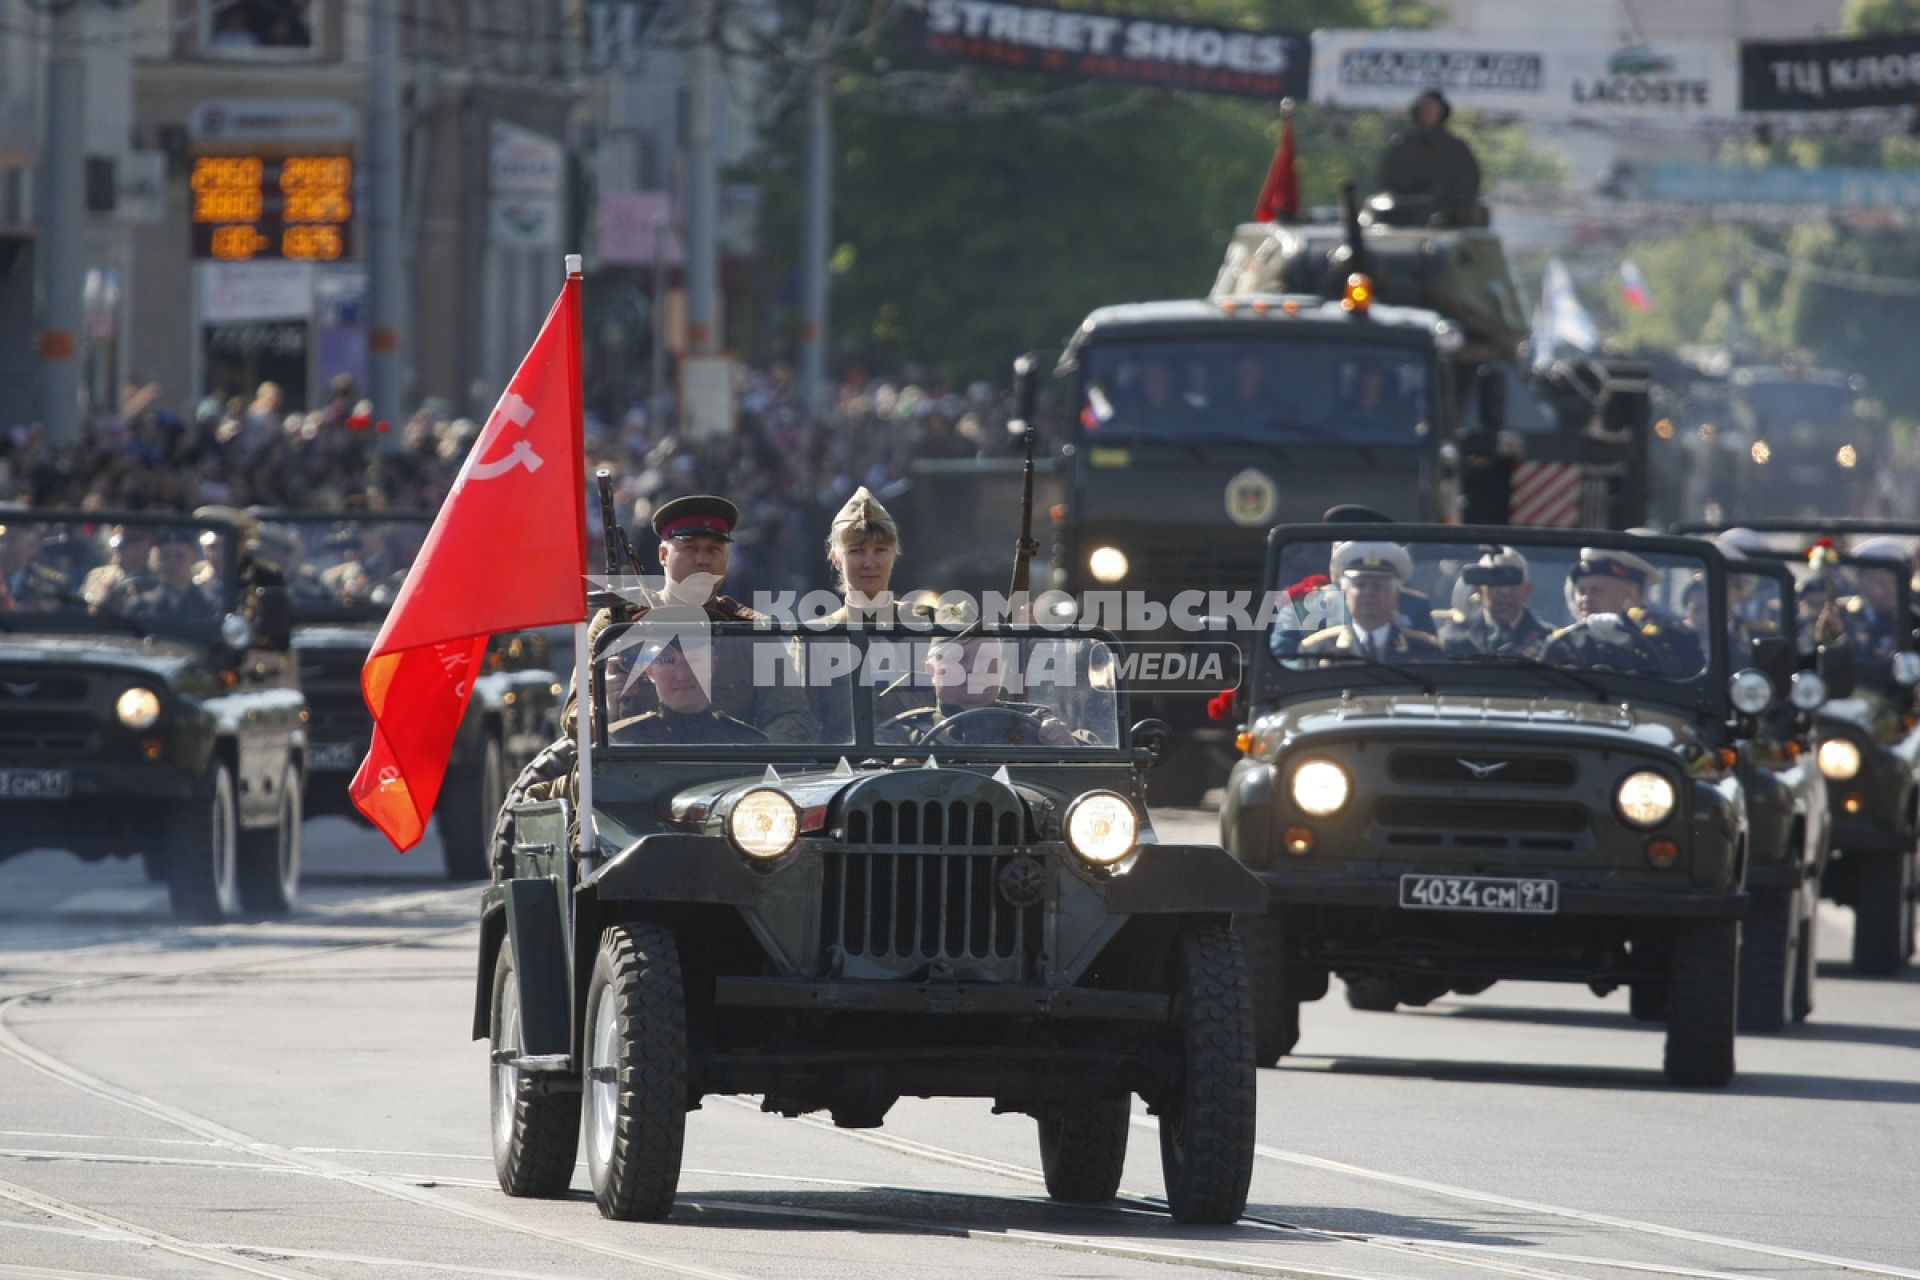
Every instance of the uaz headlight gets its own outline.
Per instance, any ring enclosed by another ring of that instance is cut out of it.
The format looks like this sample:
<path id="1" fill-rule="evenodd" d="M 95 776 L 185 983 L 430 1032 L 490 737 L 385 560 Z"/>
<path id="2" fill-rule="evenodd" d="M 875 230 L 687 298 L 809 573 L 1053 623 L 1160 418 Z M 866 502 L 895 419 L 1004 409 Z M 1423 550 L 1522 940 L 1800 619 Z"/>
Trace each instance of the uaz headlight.
<path id="1" fill-rule="evenodd" d="M 748 793 L 735 804 L 727 820 L 727 833 L 737 848 L 748 856 L 764 859 L 775 858 L 787 852 L 798 838 L 800 813 L 793 801 L 781 792 L 769 789 L 760 789 Z"/>
<path id="2" fill-rule="evenodd" d="M 120 695 L 115 704 L 116 716 L 125 727 L 135 730 L 143 730 L 154 724 L 160 716 L 161 706 L 159 698 L 151 689 L 135 686 L 127 689 Z"/>
<path id="3" fill-rule="evenodd" d="M 1761 671 L 1749 668 L 1737 672 L 1730 678 L 1729 685 L 1730 699 L 1736 710 L 1748 715 L 1756 715 L 1764 712 L 1773 701 L 1774 691 L 1771 680 Z"/>
<path id="4" fill-rule="evenodd" d="M 1671 780 L 1658 772 L 1643 770 L 1627 775 L 1618 786 L 1615 799 L 1621 817 L 1634 826 L 1648 828 L 1656 826 L 1668 819 L 1676 808 L 1677 794 Z"/>
<path id="5" fill-rule="evenodd" d="M 1296 806 L 1313 817 L 1326 817 L 1338 811 L 1346 804 L 1351 792 L 1351 781 L 1345 769 L 1329 760 L 1312 759 L 1302 763 L 1294 770 L 1291 780 L 1291 793 Z"/>
<path id="6" fill-rule="evenodd" d="M 1126 858 L 1137 845 L 1138 820 L 1132 805 L 1122 796 L 1114 792 L 1096 791 L 1082 796 L 1069 808 L 1065 820 L 1066 841 L 1075 854 L 1087 862 L 1099 866 L 1110 866 Z"/>
<path id="7" fill-rule="evenodd" d="M 1855 777 L 1861 769 L 1862 757 L 1859 748 L 1850 740 L 1843 738 L 1833 738 L 1820 742 L 1816 752 L 1816 762 L 1822 774 L 1830 779 L 1843 781 Z"/>
<path id="8" fill-rule="evenodd" d="M 1123 580 L 1128 574 L 1130 567 L 1128 558 L 1120 549 L 1110 546 L 1100 546 L 1089 555 L 1089 568 L 1093 578 L 1102 583 L 1113 583 Z"/>

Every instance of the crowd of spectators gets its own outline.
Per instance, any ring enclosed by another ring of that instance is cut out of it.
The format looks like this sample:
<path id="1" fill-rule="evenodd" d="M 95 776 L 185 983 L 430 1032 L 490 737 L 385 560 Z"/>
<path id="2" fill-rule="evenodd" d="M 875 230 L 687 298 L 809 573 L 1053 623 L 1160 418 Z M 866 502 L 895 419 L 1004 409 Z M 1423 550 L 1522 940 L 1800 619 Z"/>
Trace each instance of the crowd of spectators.
<path id="1" fill-rule="evenodd" d="M 681 493 L 710 492 L 727 496 L 743 510 L 727 587 L 733 594 L 829 586 L 823 547 L 831 516 L 859 484 L 885 497 L 898 491 L 914 458 L 970 458 L 1007 450 L 1007 402 L 1000 391 L 981 382 L 957 392 L 921 385 L 917 378 L 848 378 L 825 413 L 805 413 L 788 372 L 777 368 L 743 373 L 735 432 L 723 438 L 693 441 L 677 432 L 672 406 L 634 407 L 615 417 L 589 413 L 585 431 L 589 469 L 611 468 L 622 515 L 643 536 L 653 506 Z M 400 423 L 378 422 L 355 386 L 342 380 L 318 409 L 293 410 L 270 382 L 246 396 L 210 397 L 187 416 L 159 408 L 151 391 L 130 389 L 118 414 L 90 423 L 74 447 L 52 448 L 38 426 L 14 427 L 0 442 L 0 504 L 104 510 L 189 510 L 205 504 L 327 511 L 353 508 L 436 511 L 482 427 L 432 401 Z"/>

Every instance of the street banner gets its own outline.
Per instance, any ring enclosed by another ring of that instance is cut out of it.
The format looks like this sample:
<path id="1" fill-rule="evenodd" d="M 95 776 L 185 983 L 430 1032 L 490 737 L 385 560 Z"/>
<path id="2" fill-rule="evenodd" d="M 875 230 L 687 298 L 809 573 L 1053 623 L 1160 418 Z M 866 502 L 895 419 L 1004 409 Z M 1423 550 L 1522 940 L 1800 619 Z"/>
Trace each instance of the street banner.
<path id="1" fill-rule="evenodd" d="M 1857 39 L 1751 42 L 1740 45 L 1741 107 L 1747 111 L 1823 111 L 1907 106 L 1920 102 L 1920 34 Z"/>
<path id="2" fill-rule="evenodd" d="M 1312 46 L 1306 33 L 1286 30 L 1247 30 L 1166 18 L 1060 9 L 987 0 L 924 0 L 924 4 L 902 9 L 912 43 L 923 52 L 939 57 L 1091 80 L 1141 84 L 1271 100 L 1305 96 Z"/>
<path id="3" fill-rule="evenodd" d="M 403 852 L 419 841 L 439 795 L 454 742 L 492 633 L 579 622 L 586 618 L 579 275 L 570 274 L 541 331 L 473 445 L 408 574 L 362 668 L 363 697 L 375 723 L 369 752 L 348 789 L 354 805 Z"/>
<path id="4" fill-rule="evenodd" d="M 1322 30 L 1314 32 L 1310 100 L 1336 107 L 1404 111 L 1419 91 L 1441 90 L 1456 107 L 1545 123 L 1689 125 L 1732 121 L 1738 113 L 1737 53 L 1732 42 L 1674 41 L 1617 47 L 1569 42 L 1548 33 L 1470 34 L 1419 30 Z"/>

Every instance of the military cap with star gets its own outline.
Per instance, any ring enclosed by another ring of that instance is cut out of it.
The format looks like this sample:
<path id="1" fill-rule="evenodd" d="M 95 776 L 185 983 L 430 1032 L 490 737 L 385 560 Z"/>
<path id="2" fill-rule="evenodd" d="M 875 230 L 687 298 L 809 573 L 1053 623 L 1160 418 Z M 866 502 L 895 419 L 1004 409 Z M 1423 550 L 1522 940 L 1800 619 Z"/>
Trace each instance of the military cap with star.
<path id="1" fill-rule="evenodd" d="M 729 542 L 741 515 L 735 504 L 717 495 L 686 495 L 665 503 L 654 510 L 651 523 L 655 534 L 663 540 L 676 540 L 695 537 L 712 537 Z"/>
<path id="2" fill-rule="evenodd" d="M 1412 564 L 1409 554 L 1402 546 L 1389 542 L 1349 542 L 1334 543 L 1330 559 L 1330 573 L 1336 577 L 1370 574 L 1388 574 L 1403 582 L 1412 575 Z"/>
<path id="3" fill-rule="evenodd" d="M 1586 547 L 1581 549 L 1579 560 L 1571 576 L 1576 579 L 1591 576 L 1603 576 L 1634 583 L 1644 588 L 1650 586 L 1660 575 L 1653 565 L 1636 554 L 1618 549 Z"/>

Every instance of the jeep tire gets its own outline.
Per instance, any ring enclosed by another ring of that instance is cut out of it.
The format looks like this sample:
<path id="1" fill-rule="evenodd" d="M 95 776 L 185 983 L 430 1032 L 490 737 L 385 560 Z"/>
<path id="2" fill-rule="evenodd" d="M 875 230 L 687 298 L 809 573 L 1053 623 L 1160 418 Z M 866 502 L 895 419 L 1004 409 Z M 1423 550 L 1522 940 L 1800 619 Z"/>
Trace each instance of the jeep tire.
<path id="1" fill-rule="evenodd" d="M 1852 961 L 1857 972 L 1867 976 L 1890 976 L 1898 973 L 1910 955 L 1913 936 L 1913 852 L 1862 854 L 1854 902 L 1855 920 Z"/>
<path id="2" fill-rule="evenodd" d="M 1800 890 L 1755 892 L 1752 897 L 1752 909 L 1741 930 L 1738 1031 L 1744 1032 L 1771 1032 L 1781 1030 L 1794 1020 L 1793 1003 L 1800 962 L 1804 901 Z"/>
<path id="3" fill-rule="evenodd" d="M 588 1169 L 596 1202 L 606 1217 L 623 1220 L 665 1220 L 673 1207 L 682 1161 L 689 1083 L 689 1052 L 682 972 L 674 937 L 658 924 L 638 923 L 609 927 L 602 936 L 585 1000 L 584 1124 Z"/>
<path id="4" fill-rule="evenodd" d="M 1686 921 L 1677 928 L 1670 947 L 1665 1054 L 1665 1075 L 1675 1085 L 1722 1088 L 1734 1075 L 1734 1047 L 1738 1002 L 1740 923 L 1730 920 Z"/>
<path id="5" fill-rule="evenodd" d="M 297 896 L 301 872 L 304 809 L 301 773 L 297 762 L 288 762 L 279 781 L 277 818 L 274 827 L 238 832 L 238 887 L 241 906 L 249 912 L 266 915 L 286 914 Z"/>
<path id="6" fill-rule="evenodd" d="M 1180 936 L 1171 950 L 1168 990 L 1172 998 L 1171 1024 L 1181 1062 L 1177 1080 L 1158 1106 L 1161 1155 L 1167 1198 L 1174 1220 L 1190 1224 L 1228 1224 L 1237 1220 L 1245 1208 L 1254 1158 L 1256 1081 L 1254 1016 L 1244 957 L 1237 939 L 1225 928 L 1202 927 Z"/>
<path id="7" fill-rule="evenodd" d="M 1038 1136 L 1046 1188 L 1051 1198 L 1070 1203 L 1104 1203 L 1115 1198 L 1122 1178 L 1130 1126 L 1131 1100 L 1126 1096 L 1116 1097 L 1078 1097 L 1044 1112 L 1038 1119 Z"/>
<path id="8" fill-rule="evenodd" d="M 239 910 L 237 811 L 233 776 L 226 762 L 215 757 L 208 786 L 185 801 L 167 818 L 161 839 L 166 849 L 166 871 L 170 902 L 175 915 L 183 920 L 212 923 L 234 915 Z"/>
<path id="9" fill-rule="evenodd" d="M 477 759 L 449 774 L 436 807 L 448 876 L 453 881 L 487 880 L 492 876 L 490 861 L 494 828 L 504 801 L 503 755 L 499 740 L 490 733 L 485 735 Z"/>
<path id="10" fill-rule="evenodd" d="M 499 1060 L 522 1051 L 517 977 L 511 943 L 503 938 L 494 970 L 489 1037 L 491 1072 L 489 1094 L 494 1165 L 501 1188 L 508 1196 L 550 1198 L 565 1195 L 571 1182 L 580 1136 L 581 1093 L 577 1092 L 542 1092 L 537 1080 Z"/>
<path id="11" fill-rule="evenodd" d="M 1240 937 L 1246 961 L 1255 1022 L 1255 1062 L 1258 1067 L 1271 1068 L 1296 1047 L 1299 1039 L 1300 996 L 1293 991 L 1286 963 L 1286 951 L 1282 924 L 1268 915 L 1245 915 L 1235 918 L 1235 934 Z"/>

